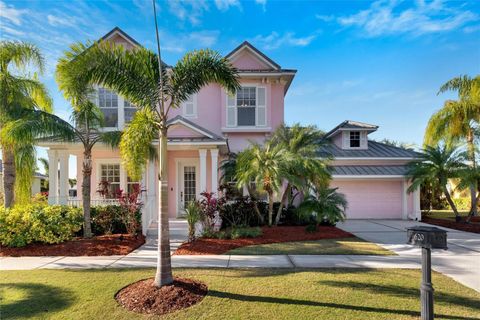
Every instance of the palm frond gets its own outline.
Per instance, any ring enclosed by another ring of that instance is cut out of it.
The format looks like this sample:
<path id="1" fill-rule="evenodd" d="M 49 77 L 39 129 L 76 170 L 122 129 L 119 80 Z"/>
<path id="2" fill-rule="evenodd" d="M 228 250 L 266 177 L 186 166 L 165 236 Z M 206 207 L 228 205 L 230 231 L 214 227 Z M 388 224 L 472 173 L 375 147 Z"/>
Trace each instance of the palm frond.
<path id="1" fill-rule="evenodd" d="M 20 70 L 24 70 L 30 65 L 31 65 L 39 69 L 40 72 L 43 72 L 44 68 L 44 59 L 41 53 L 39 48 L 35 45 L 27 42 L 13 41 L 0 41 L 0 66 L 7 66 L 12 62 L 16 68 Z M 5 72 L 3 69 L 1 72 Z"/>

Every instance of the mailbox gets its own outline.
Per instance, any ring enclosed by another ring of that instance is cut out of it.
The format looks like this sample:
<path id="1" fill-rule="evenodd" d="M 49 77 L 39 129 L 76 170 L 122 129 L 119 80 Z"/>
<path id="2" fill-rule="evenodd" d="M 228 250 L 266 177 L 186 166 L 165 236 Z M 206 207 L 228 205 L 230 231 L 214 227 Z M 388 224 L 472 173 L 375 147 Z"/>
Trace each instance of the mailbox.
<path id="1" fill-rule="evenodd" d="M 407 229 L 408 243 L 419 247 L 433 249 L 447 249 L 447 235 L 446 231 L 436 227 L 419 226 L 415 226 Z"/>

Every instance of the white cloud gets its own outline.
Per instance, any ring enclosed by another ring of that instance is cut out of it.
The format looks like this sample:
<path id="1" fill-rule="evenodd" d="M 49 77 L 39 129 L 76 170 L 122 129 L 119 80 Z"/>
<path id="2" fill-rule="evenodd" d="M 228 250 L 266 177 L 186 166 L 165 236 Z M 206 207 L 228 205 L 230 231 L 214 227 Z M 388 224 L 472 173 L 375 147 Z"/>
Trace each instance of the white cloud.
<path id="1" fill-rule="evenodd" d="M 28 13 L 28 10 L 22 9 L 16 9 L 11 5 L 6 5 L 4 2 L 0 1 L 0 20 L 3 19 L 7 20 L 14 24 L 18 26 L 20 26 L 22 22 L 22 15 Z"/>
<path id="2" fill-rule="evenodd" d="M 170 12 L 174 15 L 179 19 L 183 21 L 187 20 L 193 25 L 197 25 L 201 22 L 200 19 L 204 12 L 208 10 L 208 5 L 206 1 L 202 0 L 168 0 L 168 5 Z"/>
<path id="3" fill-rule="evenodd" d="M 166 45 L 162 45 L 162 50 L 174 53 L 181 53 L 191 49 L 198 49 L 202 48 L 211 47 L 217 43 L 220 31 L 216 30 L 207 30 L 182 34 L 171 34 L 169 30 L 163 30 L 159 33 L 161 33 L 162 43 Z"/>
<path id="4" fill-rule="evenodd" d="M 53 15 L 48 14 L 47 17 L 48 23 L 53 26 L 75 26 L 74 21 L 72 21 L 72 19 L 63 18 Z"/>
<path id="5" fill-rule="evenodd" d="M 9 35 L 14 37 L 21 36 L 25 35 L 25 33 L 17 29 L 14 29 L 9 27 L 5 25 L 0 25 L 0 29 L 4 35 Z"/>
<path id="6" fill-rule="evenodd" d="M 272 33 L 266 36 L 258 35 L 253 39 L 253 42 L 257 43 L 264 49 L 269 50 L 276 49 L 282 46 L 296 46 L 303 47 L 308 45 L 315 39 L 317 35 L 315 34 L 303 37 L 296 37 L 294 32 L 287 32 L 282 35 L 276 32 L 272 32 Z"/>
<path id="7" fill-rule="evenodd" d="M 267 0 L 255 0 L 255 3 L 262 6 L 263 11 L 266 12 L 266 6 Z"/>
<path id="8" fill-rule="evenodd" d="M 239 0 L 215 0 L 215 4 L 218 10 L 222 11 L 226 11 L 230 9 L 230 7 L 236 7 L 240 9 L 242 8 L 240 3 Z"/>
<path id="9" fill-rule="evenodd" d="M 346 27 L 359 27 L 365 32 L 366 36 L 372 37 L 395 34 L 411 34 L 416 36 L 424 34 L 443 32 L 453 30 L 463 26 L 468 23 L 479 19 L 478 15 L 468 10 L 463 11 L 459 9 L 445 6 L 442 0 L 435 0 L 428 2 L 422 1 L 418 1 L 411 7 L 407 8 L 403 5 L 403 1 L 385 0 L 380 0 L 373 3 L 368 9 L 360 11 L 354 15 L 340 17 L 337 19 L 338 23 Z"/>
<path id="10" fill-rule="evenodd" d="M 316 19 L 326 22 L 334 21 L 335 17 L 334 15 L 323 15 L 317 14 L 315 15 Z"/>

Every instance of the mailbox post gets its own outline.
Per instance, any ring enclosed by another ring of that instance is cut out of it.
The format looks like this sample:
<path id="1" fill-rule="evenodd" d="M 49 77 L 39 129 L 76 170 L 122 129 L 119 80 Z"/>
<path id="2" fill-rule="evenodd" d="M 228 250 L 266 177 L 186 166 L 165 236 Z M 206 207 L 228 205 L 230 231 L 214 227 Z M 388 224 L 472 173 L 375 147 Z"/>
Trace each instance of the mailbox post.
<path id="1" fill-rule="evenodd" d="M 433 292 L 434 290 L 431 281 L 431 249 L 447 249 L 447 238 L 446 231 L 435 227 L 419 226 L 415 226 L 407 229 L 408 243 L 422 248 L 422 282 L 420 287 L 421 297 L 421 320 L 434 320 L 433 297 Z"/>

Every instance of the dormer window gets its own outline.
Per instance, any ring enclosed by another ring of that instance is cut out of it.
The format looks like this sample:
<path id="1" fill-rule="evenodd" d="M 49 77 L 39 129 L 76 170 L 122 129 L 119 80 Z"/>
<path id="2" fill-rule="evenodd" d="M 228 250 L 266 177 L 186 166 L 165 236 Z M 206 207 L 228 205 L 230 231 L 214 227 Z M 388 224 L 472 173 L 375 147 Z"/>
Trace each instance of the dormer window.
<path id="1" fill-rule="evenodd" d="M 350 134 L 350 148 L 359 148 L 360 146 L 360 132 L 358 131 L 351 131 Z"/>

